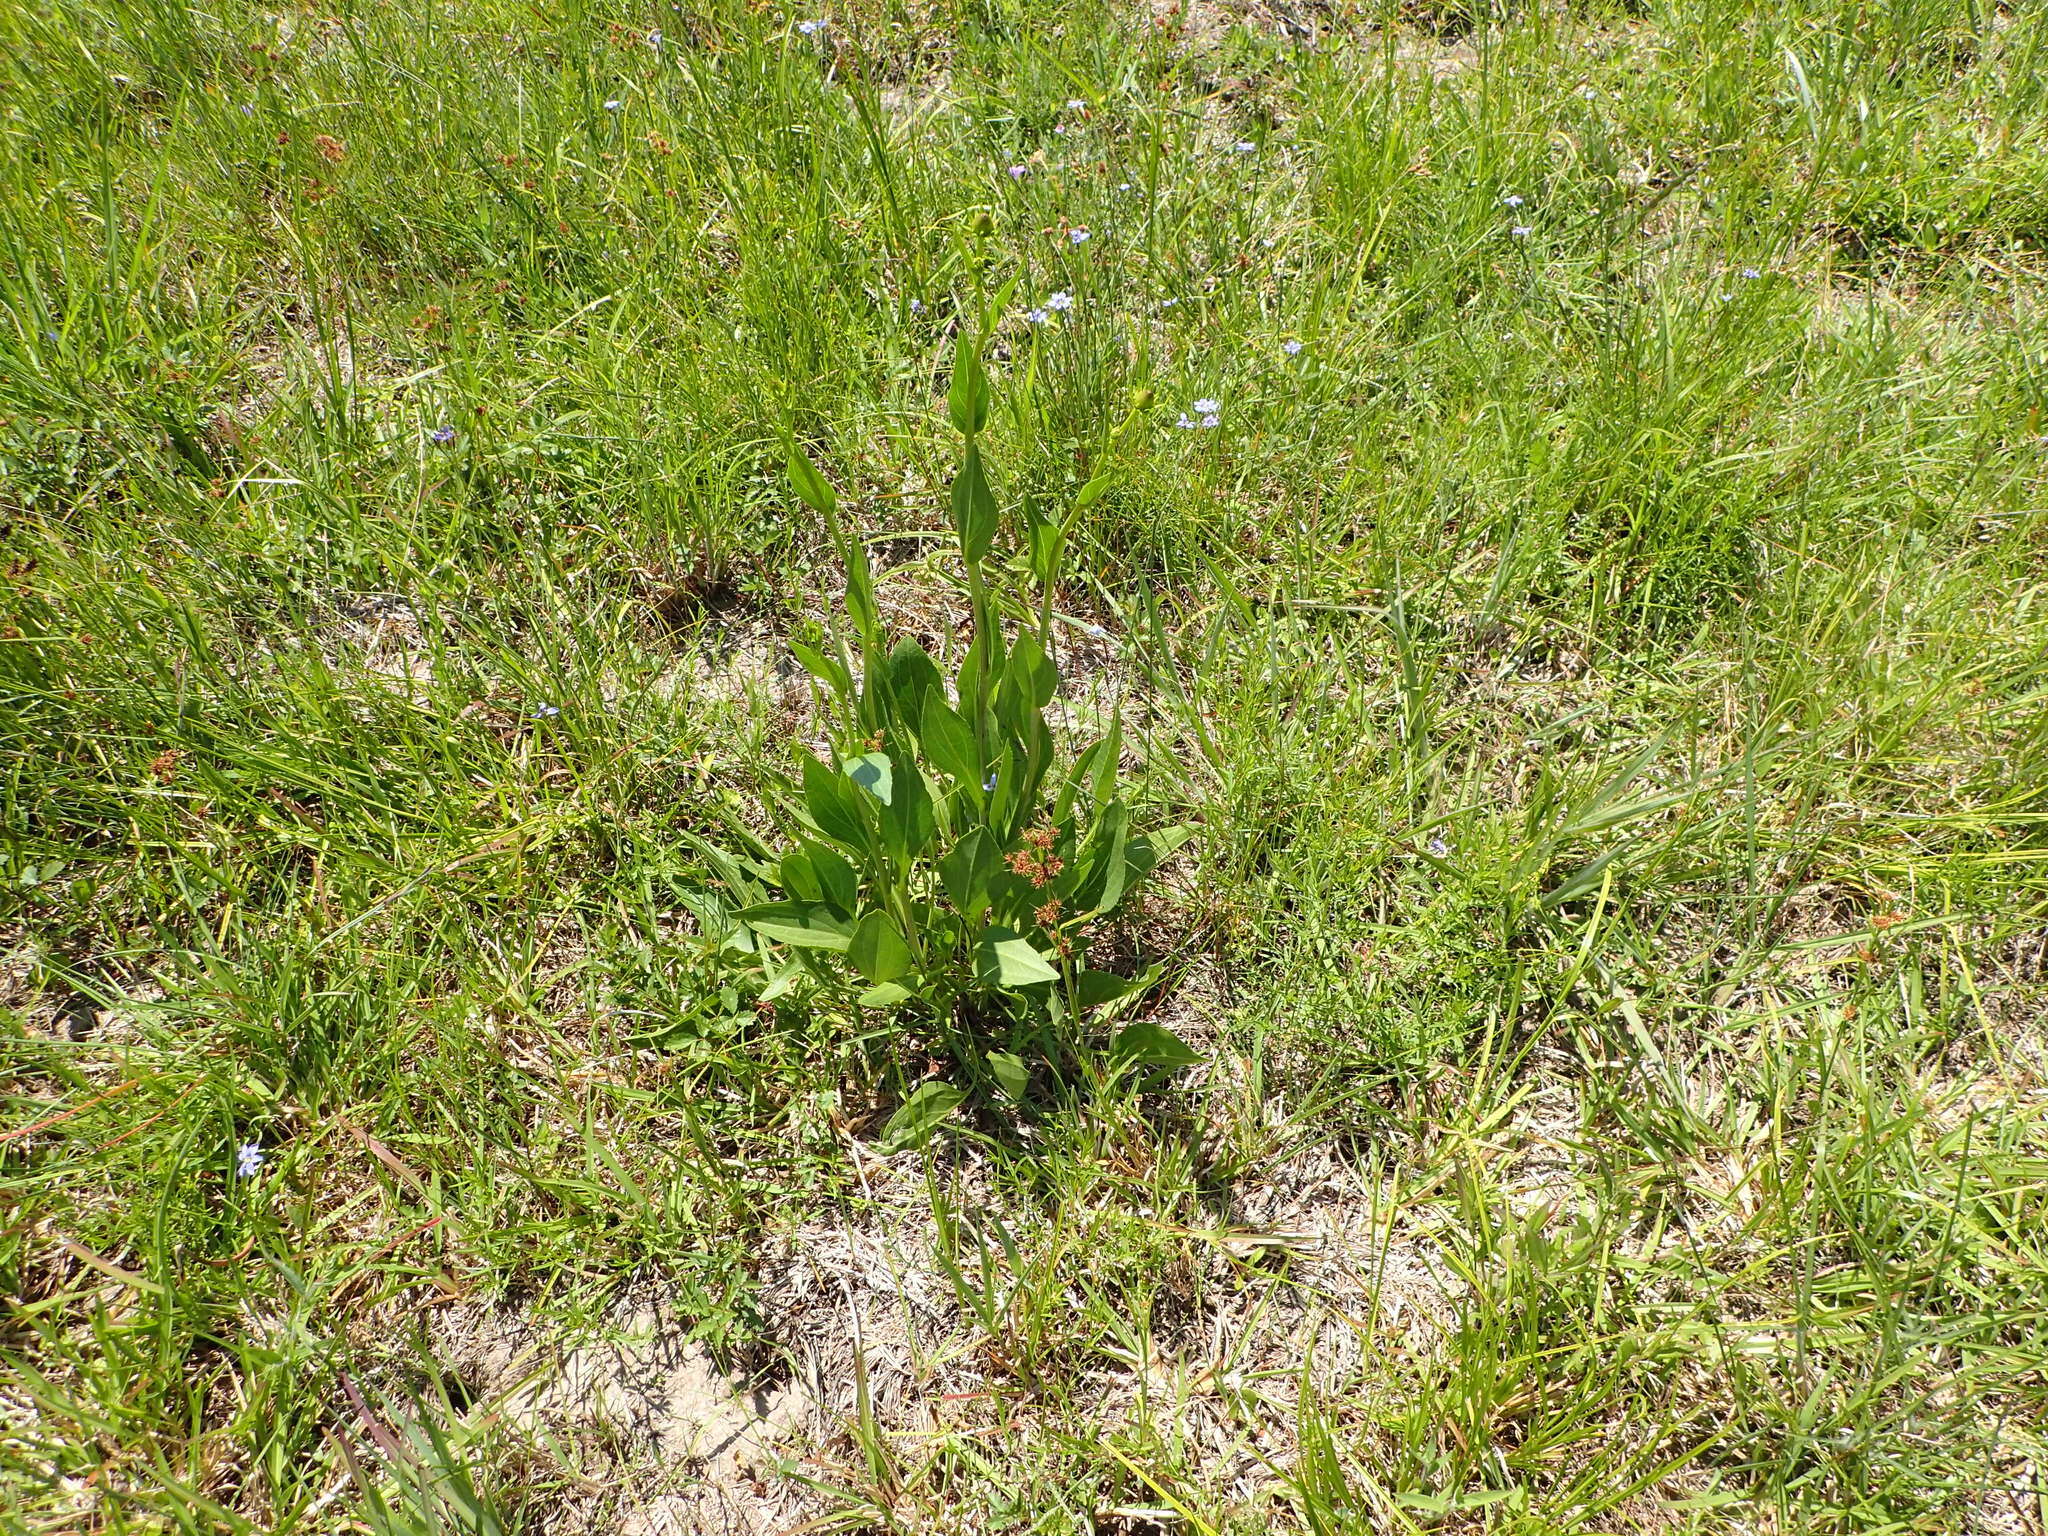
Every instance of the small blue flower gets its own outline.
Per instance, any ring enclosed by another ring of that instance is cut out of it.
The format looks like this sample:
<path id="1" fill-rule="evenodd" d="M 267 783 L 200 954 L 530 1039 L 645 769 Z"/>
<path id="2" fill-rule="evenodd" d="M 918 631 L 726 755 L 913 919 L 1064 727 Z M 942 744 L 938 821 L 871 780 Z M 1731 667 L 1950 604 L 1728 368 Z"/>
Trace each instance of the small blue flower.
<path id="1" fill-rule="evenodd" d="M 265 1162 L 265 1155 L 259 1143 L 251 1141 L 240 1145 L 237 1150 L 237 1173 L 240 1178 L 247 1179 L 255 1176 Z"/>
<path id="2" fill-rule="evenodd" d="M 604 110 L 615 112 L 620 110 L 622 106 L 622 102 L 618 99 L 611 99 L 603 103 Z"/>
<path id="3" fill-rule="evenodd" d="M 1008 167 L 1007 174 L 1014 180 L 1020 180 L 1028 173 L 1028 167 L 1020 163 Z"/>
<path id="4" fill-rule="evenodd" d="M 1025 318 L 1030 324 L 1039 325 L 1047 323 L 1050 318 L 1049 312 L 1043 308 L 1033 308 L 1027 312 Z"/>
<path id="5" fill-rule="evenodd" d="M 1759 270 L 1753 267 L 1746 267 L 1740 270 L 1740 276 L 1746 280 L 1756 280 L 1761 278 L 1762 274 Z"/>
<path id="6" fill-rule="evenodd" d="M 663 40 L 663 33 L 658 29 L 653 29 L 647 34 L 646 41 L 649 46 L 658 50 Z"/>
<path id="7" fill-rule="evenodd" d="M 1511 235 L 1520 238 L 1527 237 L 1533 233 L 1533 226 L 1525 225 L 1516 225 L 1510 231 Z"/>
<path id="8" fill-rule="evenodd" d="M 1248 155 L 1256 152 L 1257 145 L 1250 141 L 1237 141 L 1231 147 L 1231 152 L 1240 155 Z"/>
<path id="9" fill-rule="evenodd" d="M 1428 847 L 1431 854 L 1439 858 L 1445 857 L 1450 851 L 1447 843 L 1441 835 L 1433 835 L 1429 840 Z"/>
<path id="10" fill-rule="evenodd" d="M 1221 404 L 1219 400 L 1212 398 L 1199 398 L 1191 402 L 1193 410 L 1199 414 L 1212 415 L 1220 412 Z"/>
<path id="11" fill-rule="evenodd" d="M 998 768 L 990 767 L 982 786 L 985 793 L 994 793 L 998 780 Z"/>
<path id="12" fill-rule="evenodd" d="M 444 446 L 453 442 L 457 436 L 457 430 L 454 426 L 444 424 L 432 430 L 428 435 L 435 444 Z"/>
<path id="13" fill-rule="evenodd" d="M 1303 343 L 1296 339 L 1290 339 L 1282 343 L 1282 351 L 1290 357 L 1298 355 L 1303 349 Z"/>
<path id="14" fill-rule="evenodd" d="M 1084 100 L 1076 98 L 1069 98 L 1065 103 L 1067 110 L 1077 112 L 1086 112 L 1087 104 Z"/>
<path id="15" fill-rule="evenodd" d="M 1078 227 L 1069 230 L 1068 237 L 1071 243 L 1077 246 L 1086 242 L 1090 237 L 1090 231 L 1085 228 Z"/>
<path id="16" fill-rule="evenodd" d="M 547 719 L 558 717 L 561 713 L 560 707 L 549 703 L 541 703 L 532 711 L 533 718 L 540 719 Z"/>
<path id="17" fill-rule="evenodd" d="M 813 36 L 822 32 L 826 27 L 827 23 L 821 19 L 810 19 L 797 23 L 797 31 L 806 36 Z"/>
<path id="18" fill-rule="evenodd" d="M 924 307 L 923 302 L 919 299 L 914 298 L 909 301 L 909 309 L 912 314 L 920 313 Z"/>
<path id="19" fill-rule="evenodd" d="M 1060 291 L 1052 294 L 1046 299 L 1046 307 L 1052 311 L 1064 312 L 1073 308 L 1074 300 L 1066 291 Z"/>
<path id="20" fill-rule="evenodd" d="M 1523 196 L 1519 194 L 1509 194 L 1500 199 L 1503 205 L 1512 208 L 1516 208 L 1522 206 L 1524 202 Z"/>

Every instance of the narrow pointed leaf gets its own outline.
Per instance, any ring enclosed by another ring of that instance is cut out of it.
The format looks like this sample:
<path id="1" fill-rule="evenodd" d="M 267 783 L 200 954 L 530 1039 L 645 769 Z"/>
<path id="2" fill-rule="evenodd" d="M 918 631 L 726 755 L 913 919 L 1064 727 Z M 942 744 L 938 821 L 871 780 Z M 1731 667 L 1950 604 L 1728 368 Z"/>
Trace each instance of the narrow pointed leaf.
<path id="1" fill-rule="evenodd" d="M 985 423 L 989 405 L 989 393 L 985 371 L 979 355 L 979 340 L 963 327 L 956 339 L 952 375 L 948 392 L 948 410 L 955 428 L 964 435 L 971 436 L 980 431 Z"/>
<path id="2" fill-rule="evenodd" d="M 990 881 L 1000 866 L 996 850 L 984 829 L 976 827 L 960 840 L 939 862 L 940 874 L 947 898 L 964 917 L 971 921 L 979 918 L 989 903 Z"/>
<path id="3" fill-rule="evenodd" d="M 787 473 L 799 496 L 811 507 L 827 518 L 834 517 L 837 505 L 836 492 L 812 462 L 802 448 L 791 439 L 788 448 Z"/>
<path id="4" fill-rule="evenodd" d="M 952 508 L 954 524 L 960 539 L 963 554 L 968 563 L 978 563 L 986 558 L 998 527 L 1000 513 L 983 469 L 978 446 L 970 439 L 952 487 Z"/>
<path id="5" fill-rule="evenodd" d="M 973 732 L 965 720 L 935 693 L 926 696 L 922 712 L 921 737 L 925 752 L 933 765 L 968 789 L 971 797 L 978 801 L 982 795 L 985 778 Z"/>
<path id="6" fill-rule="evenodd" d="M 858 853 L 866 853 L 872 842 L 868 821 L 863 813 L 859 793 L 848 779 L 806 754 L 802 770 L 805 807 L 813 822 L 825 836 Z"/>
<path id="7" fill-rule="evenodd" d="M 848 948 L 852 934 L 851 924 L 819 903 L 796 901 L 766 904 L 745 909 L 736 914 L 737 919 L 768 939 L 798 947 L 843 952 Z"/>

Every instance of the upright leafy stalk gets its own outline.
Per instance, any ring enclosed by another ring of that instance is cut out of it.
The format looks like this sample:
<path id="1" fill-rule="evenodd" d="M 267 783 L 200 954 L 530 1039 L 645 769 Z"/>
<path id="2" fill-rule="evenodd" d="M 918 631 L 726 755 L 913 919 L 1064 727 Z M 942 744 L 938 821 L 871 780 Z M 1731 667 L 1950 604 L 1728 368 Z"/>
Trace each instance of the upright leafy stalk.
<path id="1" fill-rule="evenodd" d="M 1150 983 L 1086 969 L 1085 930 L 1113 910 L 1184 834 L 1135 835 L 1116 784 L 1120 745 L 1115 735 L 1084 748 L 1055 783 L 1055 744 L 1044 714 L 1059 685 L 1049 644 L 1065 529 L 1027 499 L 1020 511 L 1039 600 L 1008 643 L 991 573 L 1003 516 L 981 454 L 991 397 L 978 334 L 964 330 L 956 344 L 947 409 L 965 444 L 949 498 L 972 606 L 972 640 L 951 683 L 912 639 L 886 645 L 863 546 L 841 518 L 834 490 L 791 440 L 789 471 L 798 494 L 822 516 L 847 570 L 846 609 L 856 631 L 858 661 L 836 634 L 830 652 L 799 644 L 795 655 L 838 701 L 846 743 L 832 761 L 804 760 L 796 841 L 766 881 L 751 880 L 729 862 L 728 884 L 746 901 L 723 931 L 720 950 L 757 974 L 764 999 L 800 990 L 826 998 L 842 996 L 858 1010 L 911 1008 L 949 1028 L 958 1046 L 974 1045 L 988 1026 L 1005 1028 L 1011 1051 L 963 1053 L 977 1073 L 985 1066 L 1006 1093 L 1021 1093 L 1029 1073 L 1015 1049 L 1034 1028 L 1086 1012 L 1102 1014 Z M 1101 491 L 1099 480 L 1083 490 L 1081 506 Z"/>

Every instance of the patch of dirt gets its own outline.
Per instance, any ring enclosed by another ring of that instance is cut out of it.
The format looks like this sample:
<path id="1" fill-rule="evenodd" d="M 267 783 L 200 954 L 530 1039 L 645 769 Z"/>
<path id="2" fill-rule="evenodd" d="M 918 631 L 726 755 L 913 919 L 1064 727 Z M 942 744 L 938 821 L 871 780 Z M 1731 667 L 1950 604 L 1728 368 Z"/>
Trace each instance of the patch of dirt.
<path id="1" fill-rule="evenodd" d="M 482 1308 L 450 1309 L 437 1321 L 437 1350 L 504 1423 L 539 1445 L 567 1440 L 598 1459 L 613 1450 L 621 1476 L 615 1530 L 619 1536 L 668 1536 L 685 1532 L 738 1536 L 788 1529 L 808 1514 L 802 1489 L 777 1475 L 784 1442 L 808 1420 L 807 1396 L 801 1385 L 746 1382 L 727 1375 L 658 1296 L 623 1309 L 597 1339 L 571 1344 L 519 1312 Z"/>
<path id="2" fill-rule="evenodd" d="M 338 602 L 339 619 L 333 638 L 360 650 L 365 669 L 375 676 L 419 682 L 432 679 L 432 660 L 425 653 L 426 631 L 413 601 L 402 593 L 371 593 L 346 596 Z"/>

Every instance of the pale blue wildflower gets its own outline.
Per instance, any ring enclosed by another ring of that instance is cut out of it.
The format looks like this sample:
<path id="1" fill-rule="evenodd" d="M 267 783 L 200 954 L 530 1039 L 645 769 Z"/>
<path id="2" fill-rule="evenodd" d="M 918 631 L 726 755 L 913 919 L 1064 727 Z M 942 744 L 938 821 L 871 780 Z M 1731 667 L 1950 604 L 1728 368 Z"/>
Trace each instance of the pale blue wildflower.
<path id="1" fill-rule="evenodd" d="M 435 444 L 444 446 L 454 441 L 457 436 L 457 430 L 454 426 L 445 424 L 432 430 L 428 435 Z"/>
<path id="2" fill-rule="evenodd" d="M 1509 194 L 1500 199 L 1503 205 L 1512 208 L 1523 206 L 1524 198 L 1519 194 Z"/>
<path id="3" fill-rule="evenodd" d="M 822 32 L 826 26 L 826 22 L 821 19 L 810 19 L 797 23 L 797 31 L 806 36 L 813 36 Z"/>
<path id="4" fill-rule="evenodd" d="M 245 1180 L 254 1177 L 264 1164 L 265 1155 L 259 1143 L 251 1141 L 241 1144 L 237 1150 L 237 1175 Z"/>
<path id="5" fill-rule="evenodd" d="M 1050 318 L 1049 312 L 1043 307 L 1028 310 L 1025 317 L 1030 324 L 1037 325 L 1045 324 Z"/>
<path id="6" fill-rule="evenodd" d="M 620 110 L 622 106 L 622 102 L 618 99 L 607 100 L 603 104 L 604 110 L 615 112 Z"/>
<path id="7" fill-rule="evenodd" d="M 1303 343 L 1296 339 L 1290 339 L 1282 343 L 1282 351 L 1290 357 L 1298 355 L 1303 349 Z"/>
<path id="8" fill-rule="evenodd" d="M 1052 294 L 1046 299 L 1046 307 L 1052 311 L 1063 312 L 1070 310 L 1075 302 L 1066 291 L 1060 291 Z"/>
<path id="9" fill-rule="evenodd" d="M 1090 237 L 1090 230 L 1076 227 L 1068 231 L 1068 237 L 1071 243 L 1077 246 L 1086 242 Z"/>
<path id="10" fill-rule="evenodd" d="M 1192 401 L 1192 409 L 1199 414 L 1211 415 L 1220 412 L 1220 401 L 1212 398 L 1202 398 Z"/>
<path id="11" fill-rule="evenodd" d="M 1510 233 L 1517 238 L 1527 237 L 1533 233 L 1533 226 L 1525 225 L 1517 225 L 1512 227 Z"/>

